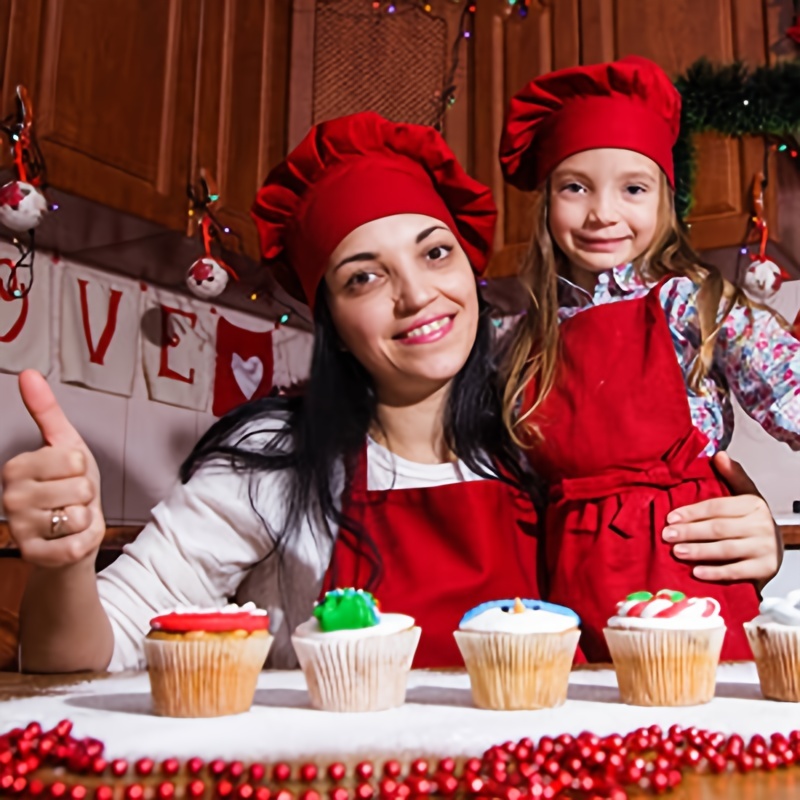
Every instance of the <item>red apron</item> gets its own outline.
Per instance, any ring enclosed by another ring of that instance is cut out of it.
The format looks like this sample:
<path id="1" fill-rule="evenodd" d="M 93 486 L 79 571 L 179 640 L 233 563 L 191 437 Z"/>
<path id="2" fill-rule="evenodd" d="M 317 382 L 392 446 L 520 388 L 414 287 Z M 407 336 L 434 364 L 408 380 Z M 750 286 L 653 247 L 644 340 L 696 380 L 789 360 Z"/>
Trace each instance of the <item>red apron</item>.
<path id="1" fill-rule="evenodd" d="M 686 389 L 659 294 L 665 279 L 643 298 L 606 304 L 584 310 L 560 324 L 560 367 L 554 387 L 534 416 L 544 436 L 544 443 L 533 445 L 527 453 L 534 467 L 551 485 L 542 557 L 550 585 L 541 587 L 549 601 L 573 608 L 582 619 L 581 649 L 589 661 L 610 661 L 602 630 L 619 601 L 633 591 L 667 588 L 718 599 L 727 629 L 721 658 L 733 660 L 752 658 L 741 624 L 758 614 L 758 594 L 750 582 L 727 585 L 699 581 L 690 574 L 694 564 L 677 560 L 662 536 L 669 510 L 730 493 L 701 453 L 709 440 L 692 424 Z M 535 387 L 526 392 L 524 407 L 531 405 Z"/>
<path id="2" fill-rule="evenodd" d="M 415 668 L 463 666 L 453 635 L 463 614 L 475 605 L 490 600 L 517 597 L 540 598 L 537 577 L 537 517 L 529 497 L 497 480 L 474 480 L 432 487 L 380 491 L 366 490 L 366 454 L 364 450 L 352 477 L 342 510 L 368 534 L 382 560 L 383 568 L 379 583 L 372 588 L 383 611 L 412 615 L 423 631 L 414 662 Z M 367 588 L 372 570 L 370 562 L 347 544 L 347 535 L 337 536 L 331 563 L 324 584 L 326 591 L 336 586 Z"/>

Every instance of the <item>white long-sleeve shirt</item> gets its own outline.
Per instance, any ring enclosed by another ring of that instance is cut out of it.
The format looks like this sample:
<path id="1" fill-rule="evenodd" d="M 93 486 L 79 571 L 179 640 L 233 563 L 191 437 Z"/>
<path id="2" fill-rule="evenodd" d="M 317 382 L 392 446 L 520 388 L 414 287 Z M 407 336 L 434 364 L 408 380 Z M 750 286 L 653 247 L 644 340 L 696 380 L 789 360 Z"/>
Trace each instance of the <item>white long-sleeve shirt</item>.
<path id="1" fill-rule="evenodd" d="M 319 514 L 309 514 L 289 538 L 283 558 L 283 593 L 278 585 L 278 557 L 265 558 L 275 546 L 269 531 L 282 531 L 286 510 L 287 472 L 259 473 L 256 481 L 224 465 L 203 465 L 186 484 L 177 484 L 164 501 L 153 509 L 152 518 L 133 543 L 125 547 L 121 556 L 98 576 L 99 595 L 114 632 L 114 651 L 108 670 L 144 669 L 143 640 L 154 616 L 179 606 L 218 607 L 236 595 L 239 601 L 251 599 L 269 610 L 275 639 L 268 663 L 281 669 L 297 666 L 289 640 L 291 630 L 310 615 L 330 559 L 332 543 Z M 415 463 L 398 457 L 372 440 L 367 441 L 367 488 L 379 490 L 431 487 L 481 478 L 460 462 L 430 465 Z M 267 432 L 251 435 L 244 444 L 258 450 L 273 433 Z M 333 476 L 332 489 L 340 497 L 344 483 L 343 474 Z"/>

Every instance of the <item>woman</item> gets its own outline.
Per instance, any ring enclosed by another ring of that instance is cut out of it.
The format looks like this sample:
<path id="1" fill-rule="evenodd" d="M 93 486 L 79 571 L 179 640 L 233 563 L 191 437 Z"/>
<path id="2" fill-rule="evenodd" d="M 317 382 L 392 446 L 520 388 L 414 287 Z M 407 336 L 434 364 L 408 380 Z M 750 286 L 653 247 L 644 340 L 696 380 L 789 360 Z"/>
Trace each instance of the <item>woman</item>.
<path id="1" fill-rule="evenodd" d="M 153 511 L 153 519 L 121 558 L 95 579 L 94 556 L 104 531 L 96 463 L 38 375 L 24 372 L 20 379 L 22 395 L 48 446 L 10 461 L 4 469 L 5 503 L 10 529 L 25 558 L 36 565 L 22 606 L 21 655 L 23 668 L 40 671 L 142 667 L 141 641 L 154 614 L 179 604 L 218 605 L 230 596 L 253 600 L 270 610 L 276 640 L 270 658 L 273 667 L 295 665 L 288 637 L 326 584 L 375 587 L 384 609 L 413 614 L 423 629 L 416 666 L 460 664 L 451 634 L 463 610 L 485 599 L 538 593 L 533 487 L 504 428 L 490 355 L 490 325 L 477 292 L 475 274 L 486 267 L 496 213 L 488 190 L 467 176 L 434 129 L 388 122 L 368 112 L 318 125 L 268 178 L 253 206 L 264 257 L 292 269 L 315 313 L 315 345 L 308 392 L 303 399 L 278 399 L 246 405 L 213 426 L 183 467 L 181 484 Z M 751 496 L 746 511 L 733 504 L 685 510 L 684 535 L 711 517 L 731 537 L 744 529 L 775 536 L 765 503 Z"/>

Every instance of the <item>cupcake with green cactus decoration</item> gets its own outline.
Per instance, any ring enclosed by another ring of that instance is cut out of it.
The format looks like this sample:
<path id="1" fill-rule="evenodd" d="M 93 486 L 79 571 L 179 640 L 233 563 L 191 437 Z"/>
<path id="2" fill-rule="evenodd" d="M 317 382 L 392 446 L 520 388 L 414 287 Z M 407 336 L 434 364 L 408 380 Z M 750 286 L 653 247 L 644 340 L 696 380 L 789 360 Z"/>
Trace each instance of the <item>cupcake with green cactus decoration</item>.
<path id="1" fill-rule="evenodd" d="M 726 628 L 718 601 L 709 597 L 688 597 L 681 592 L 664 589 L 654 594 L 647 591 L 634 592 L 617 604 L 616 614 L 610 618 L 604 632 L 617 676 L 622 701 L 629 704 L 649 706 L 676 706 L 701 704 L 711 700 L 715 692 L 716 672 Z"/>
<path id="2" fill-rule="evenodd" d="M 320 710 L 339 711 L 378 711 L 402 705 L 405 700 L 407 677 L 422 632 L 412 617 L 401 614 L 383 614 L 372 594 L 361 589 L 345 588 L 329 591 L 315 607 L 312 617 L 294 630 L 292 642 L 307 683 L 312 706 Z"/>

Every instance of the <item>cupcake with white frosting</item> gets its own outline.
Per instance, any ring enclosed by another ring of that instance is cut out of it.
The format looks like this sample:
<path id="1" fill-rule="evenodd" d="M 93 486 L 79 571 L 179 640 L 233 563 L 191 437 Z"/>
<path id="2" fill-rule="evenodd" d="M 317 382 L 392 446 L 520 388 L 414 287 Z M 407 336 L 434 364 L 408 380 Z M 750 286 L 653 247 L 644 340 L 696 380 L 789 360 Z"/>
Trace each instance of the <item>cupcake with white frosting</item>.
<path id="1" fill-rule="evenodd" d="M 563 704 L 566 698 L 569 676 L 579 637 L 579 617 L 568 608 L 535 600 L 516 599 L 485 602 L 465 614 L 454 634 L 469 674 L 473 699 L 477 707 L 500 710 L 529 709 L 553 707 Z"/>
<path id="2" fill-rule="evenodd" d="M 421 633 L 413 618 L 402 614 L 382 614 L 374 597 L 366 591 L 350 588 L 331 591 L 316 605 L 312 618 L 297 627 L 292 636 L 292 643 L 305 676 L 312 706 L 320 710 L 337 711 L 379 711 L 404 704 L 408 675 Z"/>
<path id="3" fill-rule="evenodd" d="M 233 604 L 220 608 L 183 607 L 160 615 L 150 621 L 151 629 L 144 642 L 144 649 L 151 686 L 154 710 L 157 715 L 176 717 L 211 717 L 246 712 L 252 704 L 259 673 L 263 667 L 272 642 L 267 612 L 250 603 L 240 606 Z"/>
<path id="4" fill-rule="evenodd" d="M 617 676 L 622 701 L 629 704 L 648 706 L 672 706 L 695 705 L 710 701 L 714 694 L 717 668 L 726 628 L 718 602 L 712 598 L 687 597 L 683 592 L 662 590 L 654 594 L 644 591 L 634 593 L 618 604 L 616 615 L 610 618 L 604 632 Z"/>
<path id="5" fill-rule="evenodd" d="M 800 702 L 800 590 L 793 590 L 785 598 L 767 597 L 761 603 L 759 616 L 743 625 L 756 662 L 762 693 L 766 698 L 792 702 Z"/>

